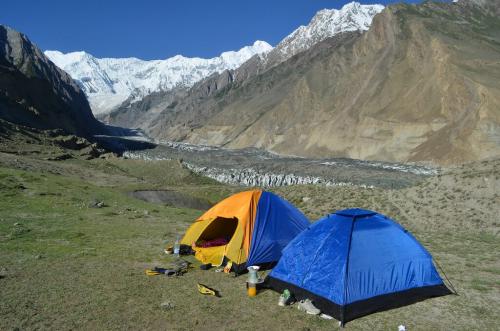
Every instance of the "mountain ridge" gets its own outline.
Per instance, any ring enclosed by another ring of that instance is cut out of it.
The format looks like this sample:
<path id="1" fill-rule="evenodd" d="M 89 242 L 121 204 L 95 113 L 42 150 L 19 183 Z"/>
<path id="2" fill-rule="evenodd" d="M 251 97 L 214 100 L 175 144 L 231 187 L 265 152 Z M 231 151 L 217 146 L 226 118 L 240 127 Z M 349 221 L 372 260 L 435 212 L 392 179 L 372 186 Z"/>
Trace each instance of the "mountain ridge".
<path id="1" fill-rule="evenodd" d="M 265 42 L 257 40 L 253 45 L 244 47 L 237 51 L 222 52 L 217 58 L 205 59 L 196 57 L 190 58 L 178 55 L 162 60 L 142 60 L 134 57 L 126 58 L 97 58 L 84 51 L 67 53 L 48 50 L 44 52 L 56 65 L 70 73 L 86 94 L 95 115 L 108 112 L 127 100 L 136 100 L 150 93 L 181 87 L 190 87 L 196 82 L 213 73 L 235 68 L 254 55 L 270 51 L 272 47 Z"/>
<path id="2" fill-rule="evenodd" d="M 94 117 L 84 94 L 70 76 L 54 64 L 23 34 L 7 26 L 0 25 L 0 118 L 9 122 L 39 129 L 62 129 L 69 133 L 87 136 L 105 131 L 104 125 L 97 121 Z"/>
<path id="3" fill-rule="evenodd" d="M 152 93 L 163 92 L 168 94 L 171 89 L 188 88 L 214 74 L 220 74 L 226 70 L 235 70 L 243 66 L 241 70 L 235 73 L 235 78 L 239 80 L 268 69 L 309 48 L 313 45 L 336 34 L 349 31 L 367 31 L 373 17 L 385 7 L 381 5 L 362 5 L 357 2 L 351 2 L 338 9 L 323 9 L 318 12 L 307 26 L 301 26 L 288 35 L 274 48 L 265 42 L 257 41 L 251 46 L 244 47 L 237 52 L 231 51 L 222 53 L 219 57 L 210 59 L 188 58 L 179 55 L 163 60 L 144 61 L 136 58 L 97 58 L 85 52 L 75 52 L 64 54 L 57 51 L 46 51 L 45 53 L 52 61 L 72 75 L 87 95 L 94 113 L 101 118 L 120 107 L 126 107 Z"/>
<path id="4" fill-rule="evenodd" d="M 363 31 L 368 30 L 372 22 L 374 16 L 379 13 L 384 9 L 384 5 L 374 4 L 361 4 L 358 2 L 351 2 L 346 4 L 341 9 L 323 9 L 317 12 L 310 21 L 307 26 L 302 25 L 287 36 L 275 47 L 269 52 L 263 55 L 264 61 L 278 63 L 282 62 L 295 55 L 308 49 L 314 45 L 328 38 L 344 32 Z"/>
<path id="5" fill-rule="evenodd" d="M 500 81 L 500 37 L 497 33 L 500 27 L 500 21 L 485 12 L 472 10 L 456 4 L 426 2 L 420 5 L 392 5 L 375 17 L 371 29 L 363 34 L 338 36 L 337 42 L 325 41 L 269 70 L 239 82 L 228 72 L 228 82 L 215 89 L 198 89 L 199 93 L 209 91 L 208 97 L 201 99 L 191 90 L 184 97 L 174 101 L 166 109 L 157 109 L 145 130 L 159 140 L 183 141 L 195 144 L 222 146 L 233 148 L 256 147 L 280 153 L 310 157 L 346 157 L 359 159 L 404 162 L 429 162 L 446 165 L 484 159 L 500 155 L 500 88 L 496 82 Z M 325 56 L 315 57 L 314 52 Z"/>
<path id="6" fill-rule="evenodd" d="M 333 37 L 344 32 L 366 31 L 370 25 L 374 16 L 385 8 L 381 5 L 362 5 L 357 2 L 352 2 L 345 5 L 340 9 L 324 9 L 315 14 L 309 24 L 298 28 L 285 37 L 280 43 L 269 52 L 253 56 L 236 69 L 213 74 L 197 82 L 188 90 L 177 89 L 179 90 L 155 93 L 135 102 L 123 104 L 112 112 L 99 117 L 105 121 L 117 125 L 129 127 L 147 127 L 151 121 L 155 121 L 154 116 L 163 109 L 172 109 L 174 104 L 183 103 L 179 99 L 191 98 L 186 105 L 188 111 L 196 108 L 196 102 L 201 99 L 206 98 L 218 93 L 232 83 L 242 83 L 252 77 L 263 73 L 326 39 Z"/>

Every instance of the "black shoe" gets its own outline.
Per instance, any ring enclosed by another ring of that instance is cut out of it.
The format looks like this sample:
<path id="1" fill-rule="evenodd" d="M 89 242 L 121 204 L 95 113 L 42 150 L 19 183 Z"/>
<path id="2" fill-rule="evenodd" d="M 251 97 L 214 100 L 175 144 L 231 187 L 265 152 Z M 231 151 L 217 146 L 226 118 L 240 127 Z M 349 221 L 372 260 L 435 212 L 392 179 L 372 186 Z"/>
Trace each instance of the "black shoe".
<path id="1" fill-rule="evenodd" d="M 210 270 L 208 269 L 212 268 L 212 264 L 210 263 L 206 264 L 204 264 L 200 265 L 200 269 L 203 270 Z"/>

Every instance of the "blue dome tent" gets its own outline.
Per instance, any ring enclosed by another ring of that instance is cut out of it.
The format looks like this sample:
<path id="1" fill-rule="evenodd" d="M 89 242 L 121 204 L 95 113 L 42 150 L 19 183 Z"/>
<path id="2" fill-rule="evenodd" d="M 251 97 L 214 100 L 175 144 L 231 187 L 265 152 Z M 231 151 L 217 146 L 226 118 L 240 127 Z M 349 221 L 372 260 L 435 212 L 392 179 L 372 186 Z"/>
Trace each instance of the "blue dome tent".
<path id="1" fill-rule="evenodd" d="M 403 306 L 429 298 L 451 294 L 435 268 L 430 254 L 410 233 L 397 223 L 385 216 L 372 211 L 357 209 L 346 209 L 327 216 L 310 226 L 289 243 L 282 253 L 281 259 L 266 279 L 268 286 L 280 292 L 288 288 L 298 300 L 310 298 L 321 311 L 334 317 L 343 324 L 356 318 L 376 312 Z"/>

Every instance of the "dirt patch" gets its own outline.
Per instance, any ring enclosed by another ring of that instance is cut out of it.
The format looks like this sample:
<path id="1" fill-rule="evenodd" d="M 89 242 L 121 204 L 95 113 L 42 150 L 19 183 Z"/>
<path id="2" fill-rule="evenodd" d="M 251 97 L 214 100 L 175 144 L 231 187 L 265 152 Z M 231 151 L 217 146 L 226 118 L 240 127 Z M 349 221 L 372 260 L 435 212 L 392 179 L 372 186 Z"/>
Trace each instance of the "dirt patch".
<path id="1" fill-rule="evenodd" d="M 138 190 L 129 193 L 130 196 L 144 201 L 155 203 L 160 203 L 165 204 L 171 206 L 182 208 L 188 208 L 202 210 L 206 210 L 213 206 L 209 201 L 197 198 L 174 191 L 168 190 Z"/>

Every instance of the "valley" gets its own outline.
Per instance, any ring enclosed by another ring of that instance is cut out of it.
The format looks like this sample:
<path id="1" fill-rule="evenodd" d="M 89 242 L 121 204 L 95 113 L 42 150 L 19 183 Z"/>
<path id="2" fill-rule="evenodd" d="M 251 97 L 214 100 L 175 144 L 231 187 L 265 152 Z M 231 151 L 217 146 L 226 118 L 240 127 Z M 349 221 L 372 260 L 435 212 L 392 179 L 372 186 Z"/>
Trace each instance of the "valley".
<path id="1" fill-rule="evenodd" d="M 284 235 L 293 210 L 300 215 L 303 233 L 322 224 L 317 221 L 342 209 L 360 208 L 375 211 L 396 221 L 398 232 L 423 245 L 423 254 L 404 261 L 410 271 L 416 259 L 426 260 L 453 294 L 370 314 L 348 322 L 346 330 L 498 330 L 500 297 L 500 0 L 457 0 L 373 4 L 345 3 L 340 9 L 317 9 L 308 17 L 298 8 L 302 23 L 275 37 L 274 46 L 231 24 L 233 16 L 243 18 L 253 3 L 216 4 L 224 19 L 220 22 L 196 4 L 197 25 L 186 19 L 192 13 L 178 3 L 158 4 L 163 18 L 152 23 L 153 9 L 122 4 L 105 17 L 106 5 L 100 4 L 109 34 L 108 18 L 123 10 L 133 18 L 133 24 L 121 17 L 113 23 L 128 22 L 120 34 L 128 37 L 126 44 L 150 39 L 151 50 L 171 42 L 185 30 L 194 29 L 201 41 L 189 41 L 208 56 L 156 56 L 161 60 L 145 60 L 118 53 L 119 57 L 98 56 L 91 50 L 72 50 L 75 35 L 60 51 L 41 48 L 21 32 L 0 22 L 0 330 L 303 330 L 343 330 L 336 321 L 298 311 L 303 303 L 279 306 L 280 294 L 263 286 L 254 298 L 247 295 L 247 275 L 223 272 L 219 267 L 204 265 L 203 254 L 175 256 L 165 248 L 178 245 L 186 230 L 211 208 L 230 195 L 249 190 L 265 190 L 285 199 L 298 210 L 239 200 L 208 220 L 231 221 L 232 231 L 241 230 L 242 246 L 224 231 L 191 241 L 195 250 L 210 241 L 226 240 L 218 249 L 225 264 L 230 244 L 240 256 L 249 258 L 244 239 L 254 245 L 257 213 L 266 221 L 263 232 L 274 226 L 276 234 Z M 399 274 L 393 264 L 380 263 L 369 271 L 349 267 L 349 260 L 371 260 L 364 256 L 349 257 L 356 219 L 367 215 L 358 213 L 345 240 L 347 257 L 341 269 L 328 269 L 330 262 L 314 264 L 327 245 L 341 241 L 334 223 L 311 241 L 323 242 L 317 251 L 307 245 L 296 251 L 291 264 L 309 263 L 307 270 L 326 268 L 317 283 L 332 291 L 341 274 L 365 272 L 358 284 L 343 284 L 344 300 L 353 287 L 391 287 L 390 291 L 360 300 L 390 300 L 384 294 L 399 295 L 402 302 L 411 301 L 411 290 L 427 288 L 417 281 L 428 269 Z M 392 242 L 381 254 L 396 261 L 394 251 L 408 253 L 392 235 L 369 231 L 386 226 L 387 217 L 357 231 L 366 242 Z M 154 267 L 168 268 L 181 259 L 190 263 L 186 273 L 172 276 L 150 274 Z M 56 12 L 59 19 L 46 24 L 60 28 L 64 17 L 75 12 L 46 3 L 45 22 Z M 219 52 L 233 32 L 239 39 L 237 50 Z M 85 23 L 78 32 L 99 40 L 101 32 Z M 126 46 L 110 38 L 99 48 L 103 53 Z M 184 18 L 173 30 L 161 31 L 157 27 L 178 17 Z M 292 243 L 277 235 L 268 250 Z M 202 295 L 198 283 L 214 289 L 220 296 Z M 151 23 L 155 26 L 137 40 L 132 35 Z M 380 270 L 390 271 L 390 280 L 380 285 Z M 210 40 L 219 40 L 218 53 L 208 52 Z M 411 287 L 395 288 L 401 275 Z M 8 15 L 20 15 L 23 24 L 30 15 L 11 10 Z M 261 32 L 271 32 L 263 14 Z M 296 3 L 288 3 L 283 18 L 287 16 Z M 207 23 L 217 23 L 221 28 L 212 31 Z M 312 251 L 317 257 L 306 261 L 304 256 Z M 77 9 L 83 13 L 90 4 L 80 4 Z M 247 207 L 248 217 L 236 218 Z M 259 277 L 265 277 L 271 270 L 260 270 Z M 333 252 L 332 265 L 340 258 Z"/>
<path id="2" fill-rule="evenodd" d="M 202 211 L 178 204 L 145 201 L 129 194 L 138 191 L 167 191 L 213 204 L 232 193 L 249 188 L 223 184 L 191 172 L 176 160 L 134 160 L 103 154 L 103 158 L 88 159 L 77 150 L 69 150 L 52 143 L 53 139 L 45 133 L 31 132 L 28 140 L 24 134 L 4 141 L 0 149 L 0 325 L 0 329 L 100 329 L 145 328 L 174 330 L 219 327 L 223 318 L 227 329 L 261 330 L 253 324 L 257 318 L 273 329 L 331 330 L 337 323 L 300 313 L 294 306 L 286 308 L 277 306 L 278 294 L 265 290 L 254 300 L 245 297 L 245 276 L 235 278 L 225 274 L 199 270 L 199 263 L 191 257 L 186 257 L 193 265 L 185 275 L 169 279 L 162 276 L 147 277 L 143 269 L 168 264 L 172 259 L 163 253 L 163 248 L 174 241 Z M 498 218 L 500 202 L 500 160 L 479 162 L 442 170 L 439 174 L 427 175 L 417 184 L 396 189 L 375 187 L 371 189 L 358 186 L 295 185 L 269 188 L 300 208 L 313 221 L 335 210 L 355 206 L 379 211 L 397 220 L 417 237 L 431 253 L 453 283 L 460 295 L 437 298 L 394 310 L 375 314 L 349 323 L 348 328 L 353 330 L 390 329 L 402 323 L 414 330 L 444 329 L 495 330 L 497 308 L 500 303 L 499 270 Z M 206 283 L 220 291 L 223 298 L 203 298 L 196 290 L 196 282 Z M 55 161 L 54 157 L 63 154 L 72 155 L 65 160 Z M 165 310 L 160 305 L 169 302 L 173 308 Z"/>
<path id="3" fill-rule="evenodd" d="M 140 128 L 157 141 L 167 140 L 237 149 L 251 147 L 309 158 L 333 158 L 337 157 L 392 162 L 430 162 L 437 165 L 452 165 L 499 156 L 498 144 L 500 92 L 497 83 L 500 79 L 499 20 L 488 10 L 470 10 L 465 0 L 457 3 L 427 2 L 421 5 L 399 4 L 388 7 L 375 16 L 368 31 L 344 31 L 328 35 L 308 48 L 292 56 L 270 64 L 264 59 L 252 58 L 237 69 L 210 76 L 198 82 L 189 90 L 161 92 L 152 94 L 137 102 L 114 110 L 103 119 L 114 125 Z M 306 28 L 312 36 L 322 13 L 318 13 Z M 350 18 L 359 16 L 359 6 L 348 7 Z"/>

